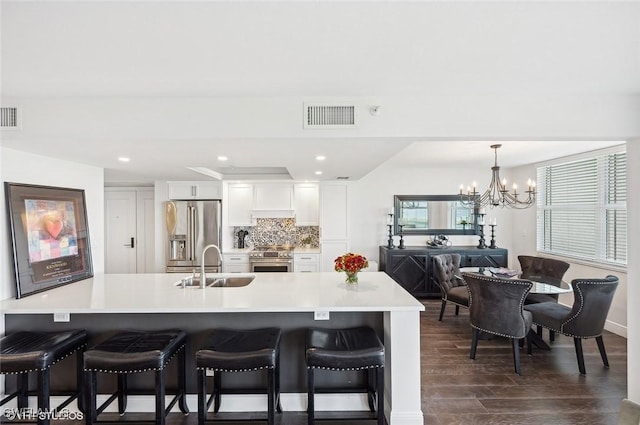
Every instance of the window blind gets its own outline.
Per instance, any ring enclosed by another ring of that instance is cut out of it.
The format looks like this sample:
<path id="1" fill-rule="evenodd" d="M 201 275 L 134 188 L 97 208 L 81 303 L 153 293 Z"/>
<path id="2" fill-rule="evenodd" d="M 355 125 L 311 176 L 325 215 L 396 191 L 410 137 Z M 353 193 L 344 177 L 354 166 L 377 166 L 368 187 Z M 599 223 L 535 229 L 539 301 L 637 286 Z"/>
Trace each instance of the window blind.
<path id="1" fill-rule="evenodd" d="M 537 221 L 537 251 L 609 263 L 626 264 L 627 228 L 626 193 L 626 152 L 620 152 L 537 168 L 538 188 Z"/>

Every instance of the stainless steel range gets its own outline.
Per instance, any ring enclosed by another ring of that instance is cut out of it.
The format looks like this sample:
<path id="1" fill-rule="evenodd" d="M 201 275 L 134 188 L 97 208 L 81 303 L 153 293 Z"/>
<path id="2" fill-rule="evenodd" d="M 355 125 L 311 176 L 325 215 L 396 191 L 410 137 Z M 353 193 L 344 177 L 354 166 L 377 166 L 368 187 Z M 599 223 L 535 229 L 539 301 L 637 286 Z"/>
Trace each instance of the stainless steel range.
<path id="1" fill-rule="evenodd" d="M 257 246 L 249 254 L 250 272 L 293 272 L 293 246 Z"/>

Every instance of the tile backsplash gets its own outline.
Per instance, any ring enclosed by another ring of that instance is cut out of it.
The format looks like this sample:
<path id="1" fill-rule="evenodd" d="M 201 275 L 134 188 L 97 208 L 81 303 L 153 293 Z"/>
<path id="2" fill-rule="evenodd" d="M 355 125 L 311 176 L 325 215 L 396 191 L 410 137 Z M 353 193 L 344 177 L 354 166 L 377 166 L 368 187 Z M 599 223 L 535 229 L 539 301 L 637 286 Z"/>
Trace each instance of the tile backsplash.
<path id="1" fill-rule="evenodd" d="M 238 248 L 238 238 L 237 233 L 242 230 L 248 231 L 248 235 L 245 238 L 245 247 L 272 245 L 285 245 L 319 247 L 319 226 L 296 226 L 294 218 L 258 218 L 255 226 L 241 226 L 233 227 L 234 248 Z"/>

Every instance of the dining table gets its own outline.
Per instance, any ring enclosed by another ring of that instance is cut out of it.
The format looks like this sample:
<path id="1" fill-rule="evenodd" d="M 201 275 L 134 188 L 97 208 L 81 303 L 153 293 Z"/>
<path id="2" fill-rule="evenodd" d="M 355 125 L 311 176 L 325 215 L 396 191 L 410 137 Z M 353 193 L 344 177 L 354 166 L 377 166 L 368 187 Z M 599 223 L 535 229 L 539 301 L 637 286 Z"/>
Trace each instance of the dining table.
<path id="1" fill-rule="evenodd" d="M 556 295 L 573 292 L 573 288 L 569 282 L 555 278 L 547 277 L 540 275 L 535 276 L 530 276 L 524 279 L 533 283 L 530 293 L 552 295 Z M 520 278 L 520 273 L 515 270 L 502 268 L 482 267 L 462 267 L 459 272 L 474 273 L 501 278 Z M 541 349 L 549 351 L 552 348 L 543 339 L 543 337 L 532 329 L 531 336 L 532 343 Z"/>

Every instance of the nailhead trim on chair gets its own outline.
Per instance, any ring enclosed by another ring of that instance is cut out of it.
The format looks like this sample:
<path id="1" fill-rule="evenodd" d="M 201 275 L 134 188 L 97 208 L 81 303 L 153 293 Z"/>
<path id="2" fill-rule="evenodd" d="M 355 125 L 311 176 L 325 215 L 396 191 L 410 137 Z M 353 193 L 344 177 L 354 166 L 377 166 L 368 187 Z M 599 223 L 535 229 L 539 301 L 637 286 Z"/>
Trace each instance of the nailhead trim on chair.
<path id="1" fill-rule="evenodd" d="M 472 327 L 481 331 L 504 337 L 511 338 L 522 338 L 526 337 L 526 335 L 523 337 L 508 335 L 491 331 L 475 326 L 472 323 Z M 517 285 L 529 285 L 531 282 L 525 279 L 510 279 L 510 283 Z M 493 279 L 488 277 L 482 276 L 473 276 L 479 280 L 483 280 L 489 282 L 493 282 Z M 522 312 L 527 293 L 520 299 L 519 307 Z M 470 290 L 467 285 L 467 289 L 469 294 L 469 304 L 471 307 L 472 301 L 472 295 Z"/>
<path id="2" fill-rule="evenodd" d="M 2 374 L 20 374 L 33 372 L 38 371 L 43 371 L 49 368 L 55 364 L 72 355 L 77 351 L 88 345 L 86 343 L 79 346 L 70 352 L 51 363 L 48 367 L 39 369 L 21 370 L 23 371 L 13 372 L 2 372 Z"/>
<path id="3" fill-rule="evenodd" d="M 560 329 L 551 328 L 547 326 L 534 322 L 533 323 L 544 328 L 557 332 L 569 337 L 585 339 L 598 337 L 602 335 L 602 333 L 590 336 L 577 336 L 570 333 L 565 332 L 563 329 L 565 325 L 579 315 L 582 311 L 584 304 L 584 298 L 582 294 L 582 290 L 578 284 L 585 283 L 591 285 L 607 285 L 611 282 L 596 281 L 586 280 L 581 280 L 576 283 L 576 288 L 580 295 L 580 306 L 577 312 L 571 317 L 566 320 L 560 327 Z"/>
<path id="4" fill-rule="evenodd" d="M 307 366 L 307 369 L 319 369 L 330 370 L 341 371 L 362 370 L 376 368 L 382 368 L 385 366 L 377 365 L 371 365 L 367 366 L 363 366 L 354 368 L 332 368 L 328 367 L 312 366 Z"/>
<path id="5" fill-rule="evenodd" d="M 126 374 L 133 373 L 137 373 L 149 371 L 159 371 L 164 369 L 170 362 L 181 350 L 185 348 L 186 344 L 184 344 L 176 350 L 174 354 L 169 358 L 165 362 L 160 368 L 153 368 L 141 369 L 122 371 L 107 370 L 99 369 L 83 369 L 86 371 L 91 371 L 105 373 Z"/>
<path id="6" fill-rule="evenodd" d="M 221 372 L 232 372 L 230 373 L 239 372 L 244 372 L 261 370 L 268 369 L 272 369 L 275 367 L 273 366 L 263 366 L 254 368 L 236 369 L 225 369 L 209 367 L 205 367 L 199 366 L 201 367 L 197 367 L 197 370 L 211 370 Z"/>

